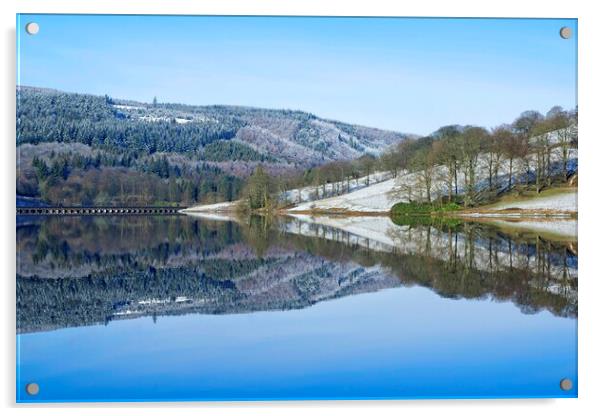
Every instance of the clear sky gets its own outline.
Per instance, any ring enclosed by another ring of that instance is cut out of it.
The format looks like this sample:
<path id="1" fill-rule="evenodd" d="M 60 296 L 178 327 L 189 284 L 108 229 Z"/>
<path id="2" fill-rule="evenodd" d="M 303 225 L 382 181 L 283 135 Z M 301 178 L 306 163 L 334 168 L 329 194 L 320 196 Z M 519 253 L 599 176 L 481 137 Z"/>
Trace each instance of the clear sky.
<path id="1" fill-rule="evenodd" d="M 325 118 L 412 133 L 427 134 L 445 124 L 475 124 L 489 127 L 512 120 L 522 111 L 532 109 L 544 112 L 554 105 L 572 108 L 576 105 L 576 42 L 577 22 L 573 19 L 468 19 L 241 17 L 22 15 L 18 19 L 18 84 L 97 94 L 150 102 L 155 95 L 160 102 L 178 102 L 192 104 L 227 104 L 305 110 Z M 40 30 L 36 36 L 25 35 L 24 26 L 29 21 L 39 22 Z M 558 34 L 562 25 L 572 27 L 575 37 L 564 41 Z"/>

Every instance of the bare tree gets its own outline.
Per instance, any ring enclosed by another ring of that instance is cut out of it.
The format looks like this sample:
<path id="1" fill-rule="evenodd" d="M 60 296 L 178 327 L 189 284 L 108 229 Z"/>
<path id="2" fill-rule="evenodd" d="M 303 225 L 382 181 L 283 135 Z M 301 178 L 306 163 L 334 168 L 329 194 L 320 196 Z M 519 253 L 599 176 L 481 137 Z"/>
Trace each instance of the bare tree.
<path id="1" fill-rule="evenodd" d="M 504 138 L 502 143 L 502 147 L 504 155 L 507 159 L 509 164 L 509 169 L 508 182 L 507 189 L 509 190 L 513 187 L 514 162 L 521 157 L 523 147 L 521 139 L 513 130 L 509 130 L 509 132 Z"/>
<path id="2" fill-rule="evenodd" d="M 575 129 L 571 127 L 576 126 L 576 119 L 574 124 L 569 113 L 564 111 L 559 107 L 555 107 L 552 109 L 560 109 L 553 112 L 551 109 L 547 116 L 553 130 L 555 130 L 557 134 L 558 144 L 561 151 L 562 165 L 563 181 L 566 181 L 568 176 L 568 162 L 570 149 L 573 145 L 575 134 Z"/>
<path id="3" fill-rule="evenodd" d="M 366 185 L 369 186 L 370 184 L 370 176 L 373 172 L 377 162 L 374 156 L 370 154 L 367 154 L 359 158 L 359 162 L 362 173 L 366 176 Z"/>
<path id="4" fill-rule="evenodd" d="M 460 168 L 460 157 L 458 149 L 458 138 L 464 130 L 464 127 L 457 125 L 448 125 L 440 128 L 435 132 L 433 133 L 433 137 L 445 142 L 446 152 L 447 153 L 446 162 L 441 162 L 448 167 L 448 171 L 453 175 L 454 191 L 455 195 L 458 196 L 458 172 Z"/>
<path id="5" fill-rule="evenodd" d="M 492 190 L 492 176 L 495 183 L 495 187 L 499 188 L 499 170 L 504 156 L 508 157 L 507 144 L 512 140 L 512 131 L 510 126 L 506 125 L 500 125 L 492 130 L 491 135 L 491 141 L 488 147 L 489 186 Z M 512 160 L 510 160 L 510 170 L 512 170 Z M 512 173 L 510 172 L 510 177 Z"/>
<path id="6" fill-rule="evenodd" d="M 426 195 L 426 201 L 429 203 L 433 202 L 431 193 L 432 189 L 434 168 L 435 164 L 434 153 L 431 148 L 420 148 L 414 155 L 411 161 L 412 170 L 418 179 L 418 183 Z"/>
<path id="7" fill-rule="evenodd" d="M 477 166 L 478 158 L 484 138 L 488 136 L 488 132 L 484 128 L 478 127 L 468 127 L 459 137 L 459 150 L 461 157 L 461 164 L 465 179 L 464 202 L 465 207 L 472 205 L 475 201 L 476 170 Z"/>
<path id="8" fill-rule="evenodd" d="M 513 123 L 513 129 L 518 136 L 520 141 L 520 146 L 518 147 L 519 153 L 525 169 L 525 180 L 528 184 L 530 170 L 531 146 L 530 139 L 533 135 L 535 127 L 545 118 L 538 111 L 530 110 L 522 113 Z"/>
<path id="9" fill-rule="evenodd" d="M 452 202 L 454 192 L 457 196 L 458 190 L 457 181 L 460 156 L 458 150 L 458 139 L 460 132 L 458 126 L 447 126 L 438 130 L 436 133 L 439 139 L 433 142 L 433 150 L 436 162 L 445 167 L 443 180 L 446 184 L 448 198 L 448 202 Z"/>

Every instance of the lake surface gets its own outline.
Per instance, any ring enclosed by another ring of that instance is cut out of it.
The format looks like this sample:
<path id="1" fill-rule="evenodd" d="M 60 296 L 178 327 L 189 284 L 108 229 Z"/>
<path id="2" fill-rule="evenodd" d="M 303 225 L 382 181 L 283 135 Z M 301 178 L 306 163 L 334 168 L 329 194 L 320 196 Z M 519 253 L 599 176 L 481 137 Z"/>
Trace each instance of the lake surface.
<path id="1" fill-rule="evenodd" d="M 511 236 L 483 225 L 369 218 L 349 222 L 302 217 L 268 220 L 256 217 L 233 221 L 182 216 L 137 217 L 18 217 L 17 226 L 17 400 L 21 402 L 68 401 L 123 401 L 447 398 L 458 397 L 577 397 L 577 245 L 516 234 Z M 32 381 L 41 385 L 38 396 L 27 396 L 24 386 Z M 574 381 L 570 392 L 559 389 L 563 377 Z"/>

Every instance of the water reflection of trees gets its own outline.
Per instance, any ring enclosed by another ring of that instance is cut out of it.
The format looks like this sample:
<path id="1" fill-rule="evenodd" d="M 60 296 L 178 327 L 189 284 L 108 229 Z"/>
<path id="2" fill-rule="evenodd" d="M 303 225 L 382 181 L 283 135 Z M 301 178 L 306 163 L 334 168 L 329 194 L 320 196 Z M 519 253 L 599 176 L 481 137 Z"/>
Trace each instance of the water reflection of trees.
<path id="1" fill-rule="evenodd" d="M 215 254 L 225 247 L 241 240 L 241 228 L 230 222 L 223 223 L 192 221 L 183 216 L 155 217 L 133 216 L 131 217 L 54 217 L 42 218 L 17 226 L 17 274 L 22 276 L 59 277 L 84 277 L 103 270 L 116 272 L 121 270 L 171 267 L 193 262 L 201 258 Z"/>
<path id="2" fill-rule="evenodd" d="M 331 227 L 310 225 L 311 233 L 293 232 L 298 225 L 280 219 L 248 218 L 240 223 L 200 221 L 182 217 L 133 217 L 129 218 L 66 219 L 52 218 L 18 227 L 17 308 L 18 330 L 23 332 L 107 322 L 126 317 L 189 313 L 236 313 L 248 311 L 301 308 L 324 300 L 402 285 L 417 285 L 429 287 L 441 296 L 456 298 L 510 300 L 528 314 L 545 308 L 558 316 L 577 317 L 577 258 L 567 247 L 542 240 L 517 240 L 485 227 L 468 224 L 402 224 L 387 231 L 394 244 L 387 245 Z"/>
<path id="3" fill-rule="evenodd" d="M 559 316 L 577 317 L 577 257 L 571 244 L 556 243 L 532 236 L 520 238 L 510 237 L 494 228 L 472 223 L 457 221 L 433 221 L 429 219 L 412 219 L 389 227 L 384 233 L 391 240 L 389 244 L 350 233 L 336 227 L 314 224 L 302 231 L 298 222 L 286 227 L 287 232 L 317 236 L 304 248 L 318 255 L 370 265 L 379 264 L 395 275 L 405 285 L 419 285 L 431 288 L 442 296 L 453 298 L 481 299 L 490 298 L 499 301 L 512 301 L 526 314 L 545 309 Z M 338 250 L 326 246 L 330 244 L 338 245 Z M 346 258 L 343 247 L 348 247 Z"/>

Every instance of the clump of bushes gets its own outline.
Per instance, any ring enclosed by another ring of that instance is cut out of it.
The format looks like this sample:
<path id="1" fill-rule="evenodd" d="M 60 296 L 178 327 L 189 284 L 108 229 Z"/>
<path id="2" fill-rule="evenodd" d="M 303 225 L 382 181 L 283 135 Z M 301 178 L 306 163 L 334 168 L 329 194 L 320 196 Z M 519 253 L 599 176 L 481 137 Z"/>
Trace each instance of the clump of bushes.
<path id="1" fill-rule="evenodd" d="M 416 215 L 429 215 L 433 213 L 442 213 L 456 211 L 462 208 L 461 206 L 454 202 L 442 204 L 411 202 L 406 203 L 402 202 L 394 205 L 391 209 L 391 216 Z"/>

